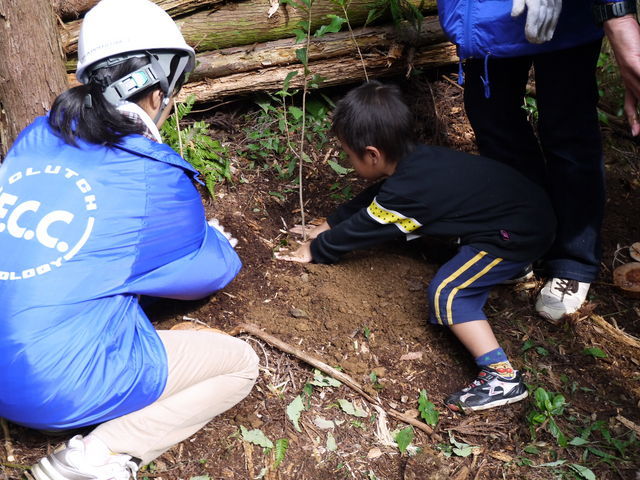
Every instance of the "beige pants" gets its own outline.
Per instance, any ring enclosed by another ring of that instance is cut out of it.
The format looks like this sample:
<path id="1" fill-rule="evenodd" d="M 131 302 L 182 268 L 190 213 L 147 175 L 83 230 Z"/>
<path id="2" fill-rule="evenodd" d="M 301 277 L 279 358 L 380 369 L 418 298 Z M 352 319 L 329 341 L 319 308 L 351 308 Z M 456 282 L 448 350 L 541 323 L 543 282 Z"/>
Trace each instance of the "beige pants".
<path id="1" fill-rule="evenodd" d="M 248 395 L 258 375 L 258 357 L 247 343 L 234 337 L 207 331 L 157 331 L 167 351 L 168 365 L 167 386 L 158 400 L 142 409 L 101 424 L 92 433 L 105 443 L 113 452 L 127 454 L 141 459 L 143 465 L 148 463 L 176 444 L 191 436 L 215 417 L 235 405 Z"/>

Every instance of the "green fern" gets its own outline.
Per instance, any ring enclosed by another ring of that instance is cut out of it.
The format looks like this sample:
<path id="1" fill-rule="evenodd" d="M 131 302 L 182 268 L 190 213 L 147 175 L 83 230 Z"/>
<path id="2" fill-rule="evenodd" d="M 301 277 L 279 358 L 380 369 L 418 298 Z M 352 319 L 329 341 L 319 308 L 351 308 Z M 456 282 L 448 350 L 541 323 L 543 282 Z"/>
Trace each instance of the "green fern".
<path id="1" fill-rule="evenodd" d="M 213 197 L 216 184 L 231 179 L 230 163 L 227 150 L 219 141 L 211 138 L 209 134 L 209 124 L 203 121 L 197 121 L 190 125 L 178 129 L 178 125 L 184 117 L 190 113 L 195 102 L 195 95 L 190 95 L 184 103 L 177 103 L 174 112 L 163 125 L 161 130 L 164 141 L 187 160 L 201 175 L 209 192 Z"/>

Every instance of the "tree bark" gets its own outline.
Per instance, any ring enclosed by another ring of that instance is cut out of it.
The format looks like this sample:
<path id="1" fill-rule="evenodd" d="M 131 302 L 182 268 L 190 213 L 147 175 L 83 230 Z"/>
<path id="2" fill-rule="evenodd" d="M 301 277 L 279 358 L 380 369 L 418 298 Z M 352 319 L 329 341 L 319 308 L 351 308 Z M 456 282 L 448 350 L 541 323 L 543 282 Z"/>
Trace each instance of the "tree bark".
<path id="1" fill-rule="evenodd" d="M 299 63 L 295 53 L 296 49 L 301 48 L 301 44 L 295 42 L 295 39 L 290 38 L 260 44 L 249 47 L 235 47 L 198 54 L 198 65 L 189 78 L 193 81 L 222 77 L 234 74 L 295 63 Z M 392 26 L 380 26 L 354 29 L 352 38 L 350 32 L 340 32 L 311 39 L 307 56 L 311 62 L 350 55 L 355 63 L 359 61 L 354 44 L 354 39 L 363 54 L 375 49 L 387 50 L 399 40 L 404 40 L 403 32 Z M 419 35 L 411 45 L 421 46 L 439 43 L 446 41 L 437 17 L 428 17 L 423 21 Z"/>
<path id="2" fill-rule="evenodd" d="M 292 38 L 263 43 L 249 47 L 235 47 L 198 54 L 198 65 L 189 78 L 191 82 L 207 78 L 216 78 L 234 74 L 300 62 L 296 57 L 296 49 L 303 47 Z M 403 34 L 390 26 L 360 28 L 353 30 L 353 38 L 349 32 L 340 32 L 312 38 L 307 56 L 311 62 L 337 57 L 352 55 L 354 63 L 359 61 L 354 44 L 354 39 L 363 54 L 375 49 L 388 50 Z M 413 46 L 431 45 L 446 41 L 437 17 L 429 17 L 424 20 L 418 37 L 413 41 Z"/>
<path id="3" fill-rule="evenodd" d="M 164 9 L 173 17 L 183 15 L 190 12 L 217 4 L 222 4 L 226 0 L 151 0 L 160 6 Z M 56 14 L 65 20 L 73 20 L 79 18 L 91 8 L 97 4 L 99 0 L 51 0 Z"/>
<path id="4" fill-rule="evenodd" d="M 45 113 L 50 108 L 52 100 L 68 87 L 55 17 L 50 0 L 0 0 L 0 152 L 4 156 L 18 133 L 37 116 Z"/>
<path id="5" fill-rule="evenodd" d="M 187 42 L 198 51 L 206 51 L 265 42 L 294 36 L 293 32 L 298 26 L 299 20 L 306 20 L 306 13 L 290 6 L 282 5 L 270 19 L 267 15 L 270 5 L 269 0 L 252 0 L 236 3 L 223 4 L 219 9 L 200 11 L 193 14 L 176 20 Z M 349 3 L 348 14 L 351 26 L 356 27 L 364 24 L 371 10 L 379 5 L 379 0 L 353 0 Z M 316 0 L 312 9 L 312 31 L 327 23 L 326 15 L 331 14 L 343 16 L 342 10 L 331 0 Z M 77 49 L 77 41 L 81 20 L 62 25 L 60 33 L 64 49 L 67 54 L 75 53 Z M 409 0 L 416 5 L 421 5 L 424 12 L 436 12 L 436 0 Z"/>
<path id="6" fill-rule="evenodd" d="M 205 78 L 185 85 L 179 99 L 183 100 L 192 93 L 198 102 L 208 102 L 217 101 L 228 96 L 249 94 L 259 91 L 276 91 L 282 88 L 286 76 L 291 72 L 298 72 L 290 81 L 290 89 L 300 88 L 303 84 L 303 73 L 301 64 L 297 64 L 244 72 L 217 78 Z M 447 42 L 411 51 L 413 47 L 392 46 L 389 52 L 371 51 L 363 56 L 369 78 L 406 74 L 416 67 L 431 68 L 458 62 L 455 46 Z M 323 78 L 320 87 L 360 82 L 364 80 L 364 71 L 356 56 L 352 53 L 348 55 L 309 63 L 308 67 L 312 75 L 319 75 Z M 409 50 L 406 54 L 402 49 Z"/>

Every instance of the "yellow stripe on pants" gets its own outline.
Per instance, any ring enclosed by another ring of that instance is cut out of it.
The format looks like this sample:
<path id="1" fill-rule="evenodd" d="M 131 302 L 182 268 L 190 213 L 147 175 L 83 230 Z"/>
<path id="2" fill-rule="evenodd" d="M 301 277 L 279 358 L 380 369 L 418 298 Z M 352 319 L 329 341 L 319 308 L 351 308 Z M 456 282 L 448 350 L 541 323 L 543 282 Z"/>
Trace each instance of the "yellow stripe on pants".
<path id="1" fill-rule="evenodd" d="M 438 287 L 435 294 L 434 299 L 434 307 L 437 319 L 439 324 L 443 325 L 443 322 L 441 318 L 439 304 L 440 294 L 443 288 L 457 278 L 463 273 L 480 260 L 487 254 L 487 252 L 481 251 L 468 261 L 461 267 L 443 281 Z"/>
<path id="2" fill-rule="evenodd" d="M 489 264 L 483 269 L 475 275 L 459 286 L 453 288 L 448 297 L 446 309 L 447 309 L 447 320 L 449 325 L 453 325 L 452 314 L 452 306 L 453 300 L 458 291 L 465 288 L 479 278 L 484 275 L 492 268 L 499 263 L 503 259 L 499 258 L 496 258 Z"/>

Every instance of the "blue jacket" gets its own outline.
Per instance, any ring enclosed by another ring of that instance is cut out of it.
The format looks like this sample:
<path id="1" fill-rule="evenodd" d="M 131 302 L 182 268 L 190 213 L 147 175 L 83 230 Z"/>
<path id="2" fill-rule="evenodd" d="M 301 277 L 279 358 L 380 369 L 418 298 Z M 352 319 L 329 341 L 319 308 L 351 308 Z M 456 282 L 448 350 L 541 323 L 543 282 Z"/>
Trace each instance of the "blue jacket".
<path id="1" fill-rule="evenodd" d="M 458 55 L 463 60 L 468 58 L 511 57 L 538 54 L 582 45 L 597 40 L 603 36 L 602 29 L 596 25 L 591 11 L 593 0 L 564 0 L 560 17 L 552 40 L 542 44 L 532 44 L 527 41 L 524 34 L 524 28 L 527 10 L 517 18 L 511 17 L 512 0 L 438 0 L 438 11 L 441 25 L 450 40 L 458 46 Z"/>
<path id="2" fill-rule="evenodd" d="M 191 181 L 196 171 L 170 148 L 139 135 L 127 136 L 119 147 L 109 148 L 80 141 L 78 148 L 66 144 L 50 130 L 46 117 L 39 118 L 21 133 L 0 169 L 0 416 L 31 428 L 64 429 L 99 423 L 135 411 L 155 401 L 162 394 L 167 378 L 167 357 L 157 333 L 138 304 L 138 294 L 181 299 L 199 299 L 225 286 L 239 271 L 241 264 L 233 248 L 221 234 L 207 225 L 199 194 Z"/>

